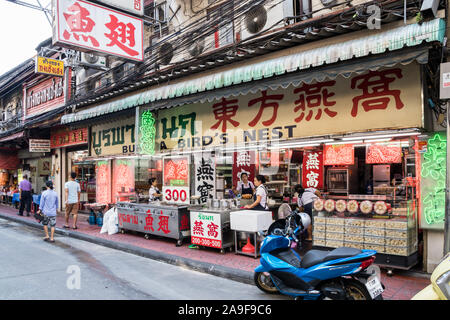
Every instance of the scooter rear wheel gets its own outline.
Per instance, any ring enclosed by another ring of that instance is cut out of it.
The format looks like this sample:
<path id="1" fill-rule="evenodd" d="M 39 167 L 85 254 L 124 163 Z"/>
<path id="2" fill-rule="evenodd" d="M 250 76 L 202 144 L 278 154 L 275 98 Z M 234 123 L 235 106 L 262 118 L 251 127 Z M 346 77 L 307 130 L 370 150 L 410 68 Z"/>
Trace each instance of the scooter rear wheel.
<path id="1" fill-rule="evenodd" d="M 254 281 L 257 287 L 264 292 L 271 294 L 275 294 L 280 292 L 278 290 L 276 287 L 273 283 L 271 277 L 270 279 L 270 275 L 266 275 L 262 272 L 255 272 L 254 277 Z"/>
<path id="2" fill-rule="evenodd" d="M 364 285 L 358 281 L 354 280 L 347 280 L 344 282 L 346 294 L 348 300 L 372 300 L 372 299 L 369 293 Z"/>

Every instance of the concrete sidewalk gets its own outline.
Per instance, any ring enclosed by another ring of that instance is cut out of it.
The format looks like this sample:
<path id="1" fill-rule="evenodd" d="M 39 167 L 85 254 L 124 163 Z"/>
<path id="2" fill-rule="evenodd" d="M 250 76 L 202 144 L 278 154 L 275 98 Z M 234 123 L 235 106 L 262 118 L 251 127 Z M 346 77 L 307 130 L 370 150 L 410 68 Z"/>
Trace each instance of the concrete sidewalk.
<path id="1" fill-rule="evenodd" d="M 56 234 L 72 237 L 130 253 L 179 266 L 206 273 L 246 283 L 253 284 L 253 271 L 259 264 L 259 259 L 236 254 L 228 251 L 222 255 L 217 249 L 208 248 L 196 249 L 188 249 L 189 243 L 184 243 L 179 247 L 175 247 L 176 241 L 168 238 L 152 237 L 147 240 L 140 234 L 131 233 L 110 235 L 106 234 L 100 234 L 100 227 L 87 224 L 87 215 L 79 215 L 78 230 L 63 229 L 64 217 L 57 216 Z M 389 277 L 382 271 L 382 281 L 386 287 L 383 297 L 387 300 L 408 300 L 429 284 L 429 275 L 396 270 L 393 277 Z M 18 210 L 6 205 L 0 205 L 0 217 L 9 220 L 25 224 L 29 226 L 42 229 L 42 225 L 37 222 L 33 217 L 17 216 Z"/>

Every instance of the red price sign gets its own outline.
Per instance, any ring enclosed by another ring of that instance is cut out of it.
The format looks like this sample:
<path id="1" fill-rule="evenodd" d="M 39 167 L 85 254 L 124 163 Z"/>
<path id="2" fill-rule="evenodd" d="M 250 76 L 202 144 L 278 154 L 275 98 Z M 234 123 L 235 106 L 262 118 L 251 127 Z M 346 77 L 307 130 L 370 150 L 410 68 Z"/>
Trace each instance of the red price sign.
<path id="1" fill-rule="evenodd" d="M 178 187 L 164 186 L 163 189 L 163 195 L 164 201 L 168 202 L 169 203 L 174 203 L 189 204 L 189 188 L 185 187 Z"/>

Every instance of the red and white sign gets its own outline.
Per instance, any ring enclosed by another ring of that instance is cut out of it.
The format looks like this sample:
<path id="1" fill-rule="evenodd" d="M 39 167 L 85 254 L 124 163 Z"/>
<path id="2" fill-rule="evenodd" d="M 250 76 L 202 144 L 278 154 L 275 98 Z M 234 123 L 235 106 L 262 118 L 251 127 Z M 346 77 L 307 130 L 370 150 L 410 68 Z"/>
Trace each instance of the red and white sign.
<path id="1" fill-rule="evenodd" d="M 189 191 L 189 187 L 181 187 L 167 186 L 163 186 L 162 191 L 163 197 L 163 201 L 169 203 L 186 204 L 190 204 Z"/>
<path id="2" fill-rule="evenodd" d="M 125 11 L 129 12 L 133 14 L 143 16 L 144 14 L 144 0 L 97 0 L 98 2 L 106 4 L 111 6 L 115 8 L 121 9 Z"/>
<path id="3" fill-rule="evenodd" d="M 324 158 L 324 165 L 354 165 L 354 148 L 353 144 L 344 144 L 342 145 L 325 145 L 324 149 L 325 153 Z"/>
<path id="4" fill-rule="evenodd" d="M 255 155 L 256 157 L 255 151 L 239 151 L 233 153 L 232 183 L 236 188 L 241 179 L 241 173 L 247 173 L 249 182 L 250 180 L 252 183 L 255 176 Z"/>
<path id="5" fill-rule="evenodd" d="M 143 61 L 143 20 L 130 15 L 126 14 L 101 6 L 81 0 L 55 0 L 56 4 L 55 8 L 56 12 L 53 28 L 53 44 L 68 47 L 72 47 L 76 49 L 83 48 L 87 51 L 96 51 L 138 61 Z"/>
<path id="6" fill-rule="evenodd" d="M 210 214 L 206 212 L 199 212 L 191 211 L 190 215 L 191 229 L 191 243 L 203 246 L 217 248 L 222 248 L 222 241 L 221 218 L 221 214 Z"/>
<path id="7" fill-rule="evenodd" d="M 400 144 L 371 144 L 366 147 L 366 164 L 374 164 L 395 163 L 402 163 L 402 150 Z"/>
<path id="8" fill-rule="evenodd" d="M 303 166 L 302 185 L 304 188 L 308 188 L 313 187 L 313 188 L 322 189 L 323 187 L 324 168 L 323 163 L 323 151 L 305 151 L 303 159 Z"/>

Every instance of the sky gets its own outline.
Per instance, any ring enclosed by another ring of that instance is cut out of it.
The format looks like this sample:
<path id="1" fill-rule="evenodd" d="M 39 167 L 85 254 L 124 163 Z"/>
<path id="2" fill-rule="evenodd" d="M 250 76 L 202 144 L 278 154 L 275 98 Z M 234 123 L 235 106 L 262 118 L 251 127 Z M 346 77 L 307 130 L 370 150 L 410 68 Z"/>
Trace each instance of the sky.
<path id="1" fill-rule="evenodd" d="M 19 5 L 4 0 L 0 0 L 0 76 L 17 66 L 26 60 L 36 55 L 36 48 L 38 44 L 52 36 L 52 30 L 44 12 Z M 23 0 L 30 4 L 37 5 L 37 1 L 29 0 Z M 41 0 L 41 4 L 46 5 L 51 0 Z"/>

